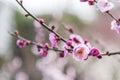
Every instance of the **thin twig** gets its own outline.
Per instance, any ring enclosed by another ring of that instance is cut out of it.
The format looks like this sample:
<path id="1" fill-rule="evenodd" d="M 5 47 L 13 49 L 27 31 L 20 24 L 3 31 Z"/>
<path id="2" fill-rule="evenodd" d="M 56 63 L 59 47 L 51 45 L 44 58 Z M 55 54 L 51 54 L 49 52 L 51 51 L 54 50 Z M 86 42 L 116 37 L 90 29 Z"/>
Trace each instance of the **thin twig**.
<path id="1" fill-rule="evenodd" d="M 47 24 L 43 23 L 42 26 L 43 26 L 49 31 L 53 33 L 58 37 L 64 42 L 66 42 L 66 40 L 56 32 L 54 31 L 50 28 L 49 27 Z M 39 22 L 39 19 L 32 15 L 21 3 L 17 0 L 15 1 L 22 7 L 25 12 L 35 20 L 38 22 Z"/>
<path id="2" fill-rule="evenodd" d="M 30 41 L 30 44 L 33 45 L 39 46 L 41 48 L 45 48 L 43 45 L 33 41 L 26 39 L 19 35 L 15 35 L 14 33 L 9 32 L 9 34 L 17 38 L 18 39 L 20 39 L 24 41 Z M 60 52 L 63 52 L 65 50 L 59 49 L 54 49 L 50 47 L 49 46 L 48 50 L 52 50 Z"/>
<path id="3" fill-rule="evenodd" d="M 10 34 L 18 39 L 20 39 L 24 41 L 30 41 L 31 45 L 35 45 L 41 47 L 39 48 L 44 48 L 44 46 L 40 44 L 39 44 L 36 42 L 26 39 L 19 35 L 15 35 L 14 33 L 9 32 L 9 34 Z M 103 56 L 107 56 L 120 55 L 120 52 L 115 52 L 111 53 L 107 52 L 104 54 L 100 54 Z M 49 46 L 48 50 L 52 50 L 60 52 L 64 52 L 64 50 L 60 49 L 54 49 L 50 47 Z M 90 54 L 89 56 L 91 56 Z M 72 54 L 72 51 L 71 52 Z"/>

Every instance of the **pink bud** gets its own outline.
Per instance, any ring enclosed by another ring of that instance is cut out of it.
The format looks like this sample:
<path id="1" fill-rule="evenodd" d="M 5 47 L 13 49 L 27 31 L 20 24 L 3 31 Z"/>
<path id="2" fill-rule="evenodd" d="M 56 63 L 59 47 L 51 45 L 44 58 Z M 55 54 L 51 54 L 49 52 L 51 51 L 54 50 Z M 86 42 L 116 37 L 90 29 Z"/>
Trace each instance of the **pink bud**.
<path id="1" fill-rule="evenodd" d="M 73 33 L 73 27 L 72 26 L 68 26 L 66 27 L 69 32 Z"/>
<path id="2" fill-rule="evenodd" d="M 21 5 L 23 2 L 23 0 L 20 0 Z"/>
<path id="3" fill-rule="evenodd" d="M 72 46 L 72 40 L 70 39 L 69 40 L 68 39 L 66 43 L 68 46 Z"/>
<path id="4" fill-rule="evenodd" d="M 14 33 L 17 37 L 19 35 L 19 31 L 17 30 L 15 30 Z"/>
<path id="5" fill-rule="evenodd" d="M 100 55 L 98 55 L 97 58 L 100 59 L 103 57 Z"/>
<path id="6" fill-rule="evenodd" d="M 51 29 L 54 30 L 55 28 L 54 24 L 53 26 L 52 24 Z"/>
<path id="7" fill-rule="evenodd" d="M 47 43 L 45 43 L 44 46 L 47 50 L 49 48 L 49 44 Z"/>
<path id="8" fill-rule="evenodd" d="M 42 57 L 46 57 L 48 53 L 49 52 L 45 49 L 41 48 L 39 52 Z"/>
<path id="9" fill-rule="evenodd" d="M 18 39 L 16 43 L 18 47 L 23 48 L 25 45 L 23 40 Z"/>
<path id="10" fill-rule="evenodd" d="M 102 58 L 102 56 L 100 52 L 97 48 L 92 48 L 90 51 L 90 53 L 91 55 L 96 57 L 100 59 Z"/>
<path id="11" fill-rule="evenodd" d="M 94 5 L 94 1 L 93 0 L 89 0 L 88 3 L 90 5 Z"/>
<path id="12" fill-rule="evenodd" d="M 87 2 L 89 0 L 80 0 L 80 2 Z"/>
<path id="13" fill-rule="evenodd" d="M 25 14 L 25 17 L 28 17 L 29 15 L 30 14 Z"/>
<path id="14" fill-rule="evenodd" d="M 41 25 L 43 25 L 44 21 L 44 19 L 40 19 L 38 20 Z"/>
<path id="15" fill-rule="evenodd" d="M 73 39 L 74 42 L 79 43 L 79 41 L 75 36 Z"/>
<path id="16" fill-rule="evenodd" d="M 60 52 L 59 55 L 60 58 L 63 58 L 65 56 L 63 52 Z"/>
<path id="17" fill-rule="evenodd" d="M 28 41 L 25 41 L 24 43 L 26 46 L 30 44 L 32 42 Z"/>

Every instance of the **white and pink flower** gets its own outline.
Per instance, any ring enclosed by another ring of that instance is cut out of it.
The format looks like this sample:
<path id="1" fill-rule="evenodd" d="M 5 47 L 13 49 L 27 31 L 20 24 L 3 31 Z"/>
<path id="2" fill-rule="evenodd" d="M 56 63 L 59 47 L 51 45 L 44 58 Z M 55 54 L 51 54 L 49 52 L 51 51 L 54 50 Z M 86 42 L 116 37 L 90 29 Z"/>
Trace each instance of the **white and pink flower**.
<path id="1" fill-rule="evenodd" d="M 72 46 L 75 46 L 81 43 L 84 43 L 84 41 L 82 37 L 76 34 L 72 34 L 71 33 L 70 38 L 72 41 Z"/>
<path id="2" fill-rule="evenodd" d="M 54 33 L 50 33 L 49 35 L 49 39 L 51 43 L 52 48 L 57 48 L 58 47 L 57 43 L 58 44 L 59 39 Z"/>
<path id="3" fill-rule="evenodd" d="M 77 61 L 84 60 L 88 59 L 88 55 L 90 51 L 88 47 L 84 44 L 78 44 L 78 45 L 74 47 L 73 52 L 73 59 L 74 57 Z"/>
<path id="4" fill-rule="evenodd" d="M 22 48 L 30 44 L 32 42 L 28 41 L 24 41 L 24 40 L 19 39 L 16 41 L 16 45 L 20 48 Z"/>
<path id="5" fill-rule="evenodd" d="M 101 12 L 104 12 L 102 13 L 110 11 L 113 7 L 114 6 L 113 3 L 110 2 L 106 0 L 98 0 L 97 5 L 97 6 Z"/>
<path id="6" fill-rule="evenodd" d="M 116 33 L 120 33 L 120 22 L 118 23 L 117 21 L 113 20 L 111 23 L 111 28 L 112 30 L 116 30 L 118 32 Z"/>

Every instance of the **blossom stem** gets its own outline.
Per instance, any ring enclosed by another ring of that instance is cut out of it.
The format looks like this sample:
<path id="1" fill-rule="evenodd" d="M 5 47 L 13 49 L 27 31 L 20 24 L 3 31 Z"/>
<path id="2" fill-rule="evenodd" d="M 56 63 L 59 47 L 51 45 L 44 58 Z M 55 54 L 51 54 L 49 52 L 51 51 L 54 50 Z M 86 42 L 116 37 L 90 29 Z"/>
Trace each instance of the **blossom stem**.
<path id="1" fill-rule="evenodd" d="M 20 39 L 24 41 L 30 41 L 30 44 L 33 45 L 39 46 L 41 48 L 45 48 L 43 45 L 33 41 L 31 41 L 22 37 L 22 36 L 14 34 L 14 33 L 9 32 L 9 34 L 10 34 L 18 39 Z M 120 52 L 115 52 L 111 53 L 107 52 L 104 54 L 100 54 L 103 56 L 109 56 L 116 55 L 120 55 Z M 60 49 L 54 49 L 50 47 L 49 46 L 48 50 L 52 50 L 60 52 L 64 52 L 64 50 Z M 72 49 L 70 52 L 72 53 Z M 89 56 L 91 56 L 90 54 Z"/>
<path id="2" fill-rule="evenodd" d="M 9 32 L 9 34 L 10 34 L 18 39 L 20 39 L 24 41 L 30 41 L 30 44 L 33 45 L 39 46 L 41 48 L 45 48 L 43 45 L 33 41 L 26 39 L 19 35 L 17 35 L 13 33 Z M 54 49 L 50 47 L 49 46 L 48 50 L 52 50 L 60 52 L 63 52 L 65 50 L 59 49 Z"/>
<path id="3" fill-rule="evenodd" d="M 118 20 L 109 12 L 107 12 L 108 15 L 117 22 L 120 23 L 119 20 Z"/>
<path id="4" fill-rule="evenodd" d="M 50 28 L 49 27 L 47 24 L 43 23 L 44 24 L 40 24 L 47 29 L 49 31 L 53 33 L 58 37 L 64 42 L 66 42 L 66 40 L 56 32 L 54 31 Z M 21 3 L 17 0 L 15 1 L 22 7 L 25 12 L 27 12 L 28 15 L 32 17 L 32 18 L 38 22 L 39 22 L 39 19 L 32 15 Z"/>
<path id="5" fill-rule="evenodd" d="M 120 52 L 115 52 L 111 53 L 109 52 L 104 53 L 106 54 L 102 54 L 102 56 L 107 56 L 116 55 L 120 55 Z"/>
<path id="6" fill-rule="evenodd" d="M 106 12 L 109 16 L 117 22 L 120 23 L 119 20 L 117 20 L 109 11 L 107 12 Z M 96 2 L 98 1 L 94 0 L 95 3 L 98 3 Z"/>

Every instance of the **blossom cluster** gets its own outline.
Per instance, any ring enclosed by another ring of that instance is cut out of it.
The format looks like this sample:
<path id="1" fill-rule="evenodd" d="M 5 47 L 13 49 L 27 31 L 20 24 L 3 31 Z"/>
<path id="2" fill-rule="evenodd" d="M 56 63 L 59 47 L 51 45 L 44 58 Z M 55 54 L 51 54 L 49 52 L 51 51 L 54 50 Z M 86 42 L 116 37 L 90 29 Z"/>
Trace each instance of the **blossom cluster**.
<path id="1" fill-rule="evenodd" d="M 91 5 L 94 5 L 96 2 L 96 5 L 98 8 L 102 13 L 106 13 L 112 17 L 113 19 L 113 21 L 111 23 L 111 28 L 112 30 L 116 30 L 118 34 L 119 32 L 120 34 L 120 19 L 117 19 L 113 17 L 114 16 L 109 13 L 110 11 L 114 6 L 115 5 L 111 2 L 107 0 L 96 0 L 98 1 L 94 0 L 80 0 L 80 2 L 88 2 L 90 6 Z M 115 0 L 118 2 L 120 2 L 120 0 Z"/>
<path id="2" fill-rule="evenodd" d="M 102 59 L 101 52 L 96 48 L 92 47 L 89 41 L 85 40 L 79 35 L 73 33 L 73 29 L 72 26 L 67 26 L 66 29 L 70 32 L 72 32 L 71 35 L 70 35 L 68 40 L 66 40 L 65 44 L 63 46 L 63 50 L 60 51 L 60 49 L 58 55 L 60 58 L 67 57 L 71 54 L 69 53 L 72 53 L 74 59 L 76 59 L 78 61 L 83 60 L 87 60 L 89 55 L 91 55 L 100 59 L 101 57 Z M 42 46 L 36 45 L 37 47 L 38 52 L 42 57 L 46 57 L 48 54 L 48 50 L 51 48 L 53 50 L 55 50 L 59 48 L 58 46 L 58 42 L 62 39 L 60 37 L 55 34 L 51 32 L 49 34 L 49 40 L 51 44 L 51 47 L 50 45 L 50 44 L 46 43 L 43 45 Z M 16 43 L 18 46 L 18 47 L 22 48 L 30 44 L 31 42 L 27 40 L 18 39 Z M 44 20 L 43 19 L 39 19 L 39 22 L 41 25 L 44 24 Z M 19 35 L 19 33 L 15 31 L 15 33 L 18 37 Z"/>
<path id="3" fill-rule="evenodd" d="M 48 51 L 51 50 L 53 50 L 57 52 L 59 57 L 61 58 L 66 57 L 67 57 L 71 54 L 72 54 L 74 59 L 78 61 L 83 60 L 87 60 L 89 56 L 92 56 L 97 58 L 100 59 L 102 58 L 102 55 L 99 49 L 92 46 L 89 41 L 82 38 L 81 36 L 74 33 L 72 26 L 67 26 L 66 29 L 71 33 L 68 39 L 66 40 L 56 32 L 53 30 L 57 27 L 53 26 L 47 26 L 45 23 L 44 19 L 38 19 L 35 17 L 24 8 L 23 7 L 22 3 L 24 2 L 21 0 L 20 2 L 16 0 L 21 7 L 28 13 L 24 15 L 27 17 L 30 16 L 37 22 L 47 29 L 49 32 L 50 30 L 49 36 L 49 40 L 51 44 L 47 43 L 41 45 L 41 44 L 36 41 L 37 42 L 30 41 L 20 37 L 19 32 L 17 31 L 14 32 L 14 35 L 16 35 L 18 39 L 16 43 L 18 47 L 22 48 L 30 44 L 32 44 L 36 45 L 38 52 L 42 57 L 46 57 L 48 55 Z M 112 25 L 111 29 L 116 30 L 118 34 L 119 32 L 120 34 L 120 18 L 118 19 L 115 18 L 110 12 L 110 10 L 114 7 L 113 3 L 107 0 L 80 0 L 80 2 L 88 2 L 89 5 L 96 5 L 99 10 L 103 13 L 105 13 L 109 15 L 111 18 L 112 16 L 113 21 L 111 23 L 111 27 Z M 59 41 L 62 41 L 66 44 L 64 44 L 62 49 L 59 49 L 59 44 L 58 46 Z M 108 55 L 107 53 L 106 55 Z"/>

